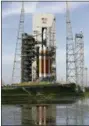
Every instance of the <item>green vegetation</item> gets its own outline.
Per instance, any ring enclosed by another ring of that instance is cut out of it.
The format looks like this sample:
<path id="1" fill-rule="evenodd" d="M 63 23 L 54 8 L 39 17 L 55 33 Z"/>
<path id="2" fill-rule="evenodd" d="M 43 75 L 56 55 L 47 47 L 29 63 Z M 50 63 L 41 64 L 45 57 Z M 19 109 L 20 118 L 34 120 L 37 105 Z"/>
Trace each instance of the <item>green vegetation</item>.
<path id="1" fill-rule="evenodd" d="M 46 85 L 51 84 L 51 82 L 47 81 L 42 81 L 38 82 L 26 82 L 14 84 L 11 85 L 15 86 L 33 86 Z"/>
<path id="2" fill-rule="evenodd" d="M 31 95 L 27 95 L 23 94 L 25 95 L 18 94 L 20 95 L 15 96 L 17 95 L 14 96 L 14 95 L 9 96 L 11 95 L 3 96 L 2 97 L 2 104 L 28 104 L 26 103 L 35 104 L 38 103 L 36 104 L 42 103 L 46 103 L 44 104 L 51 103 L 63 103 L 74 102 L 76 99 L 75 98 L 70 96 L 71 97 L 65 96 L 67 97 L 60 97 L 59 95 L 59 97 L 55 94 L 50 94 L 46 95 L 42 94 L 36 95 L 36 96 L 32 94 Z"/>
<path id="3" fill-rule="evenodd" d="M 66 96 L 77 95 L 82 94 L 82 92 L 80 88 L 78 86 L 76 91 L 76 85 L 74 84 L 68 84 L 62 85 L 56 84 L 52 84 L 46 83 L 45 85 L 45 82 L 40 82 L 42 83 L 36 86 L 34 85 L 35 86 L 34 88 L 31 84 L 31 87 L 28 87 L 24 88 L 17 86 L 19 87 L 13 88 L 3 88 L 2 90 L 2 94 L 7 95 L 17 94 L 15 95 L 23 94 L 27 94 L 28 96 L 29 93 L 35 96 L 45 95 L 43 96 L 48 95 L 50 94 L 51 97 L 54 97 L 55 95 L 60 96 Z"/>
<path id="4" fill-rule="evenodd" d="M 89 91 L 86 91 L 84 94 L 85 97 L 89 97 Z"/>
<path id="5" fill-rule="evenodd" d="M 12 103 L 17 101 L 18 102 L 25 103 L 29 101 L 31 103 L 49 102 L 53 102 L 60 101 L 64 99 L 69 98 L 71 99 L 76 97 L 76 98 L 85 96 L 86 95 L 82 92 L 80 87 L 78 86 L 75 85 L 77 84 L 67 84 L 63 85 L 55 84 L 50 84 L 49 82 L 45 84 L 45 82 L 40 82 L 39 85 L 37 83 L 37 87 L 35 84 L 34 86 L 32 85 L 28 87 L 23 88 L 22 86 L 15 87 L 11 88 L 2 88 L 2 100 L 3 102 L 1 103 L 7 103 L 5 102 Z"/>

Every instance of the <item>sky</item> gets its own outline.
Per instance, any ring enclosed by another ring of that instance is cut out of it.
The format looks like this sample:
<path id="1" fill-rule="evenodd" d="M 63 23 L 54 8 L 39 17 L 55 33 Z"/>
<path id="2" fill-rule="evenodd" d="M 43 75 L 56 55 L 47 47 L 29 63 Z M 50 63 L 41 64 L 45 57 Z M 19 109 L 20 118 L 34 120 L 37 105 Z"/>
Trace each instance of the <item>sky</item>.
<path id="1" fill-rule="evenodd" d="M 56 44 L 57 48 L 56 53 L 57 71 L 57 80 L 62 81 L 60 80 L 65 81 L 66 69 L 66 12 L 65 14 L 66 10 L 65 11 L 66 6 L 65 2 L 24 2 L 25 15 L 24 31 L 28 33 L 28 34 L 32 34 L 32 18 L 35 12 L 36 13 L 51 13 L 55 15 L 56 21 Z M 7 84 L 11 83 L 11 81 L 13 65 L 15 50 L 17 39 L 18 26 L 19 22 L 21 7 L 21 2 L 2 2 L 2 79 L 5 84 Z M 76 33 L 80 33 L 80 31 L 82 31 L 84 36 L 84 53 L 85 67 L 87 67 L 88 69 L 88 77 L 89 79 L 89 2 L 71 2 L 69 3 L 70 7 L 70 16 L 73 34 L 73 36 L 74 38 Z"/>

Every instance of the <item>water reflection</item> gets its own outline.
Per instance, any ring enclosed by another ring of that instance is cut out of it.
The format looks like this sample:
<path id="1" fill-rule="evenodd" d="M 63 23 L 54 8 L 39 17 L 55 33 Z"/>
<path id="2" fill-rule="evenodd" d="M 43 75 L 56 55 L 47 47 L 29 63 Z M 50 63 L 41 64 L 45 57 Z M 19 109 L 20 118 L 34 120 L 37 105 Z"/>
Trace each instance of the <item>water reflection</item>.
<path id="1" fill-rule="evenodd" d="M 28 123 L 38 125 L 44 125 L 51 124 L 49 125 L 54 124 L 56 123 L 56 105 L 36 105 L 32 107 L 33 106 L 28 105 L 24 105 L 23 107 L 22 105 L 22 124 L 27 124 Z"/>
<path id="2" fill-rule="evenodd" d="M 22 125 L 24 126 L 28 124 L 29 126 L 42 125 L 51 125 L 49 126 L 56 125 L 89 125 L 89 98 L 86 102 L 86 100 L 82 101 L 79 101 L 75 103 L 71 104 L 44 104 L 32 105 L 28 104 L 19 106 L 7 106 L 3 105 L 2 108 L 2 125 Z"/>

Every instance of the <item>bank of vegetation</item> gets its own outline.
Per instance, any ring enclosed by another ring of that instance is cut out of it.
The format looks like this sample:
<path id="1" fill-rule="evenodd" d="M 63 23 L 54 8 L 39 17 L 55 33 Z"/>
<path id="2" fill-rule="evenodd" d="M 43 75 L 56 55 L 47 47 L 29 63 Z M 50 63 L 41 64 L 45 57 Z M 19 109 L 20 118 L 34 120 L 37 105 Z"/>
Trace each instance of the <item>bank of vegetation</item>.
<path id="1" fill-rule="evenodd" d="M 89 87 L 86 87 L 85 90 L 84 96 L 87 97 L 89 97 Z"/>
<path id="2" fill-rule="evenodd" d="M 43 84 L 45 83 L 38 85 L 37 86 L 33 86 L 29 88 L 30 87 L 22 88 L 24 87 L 9 88 L 11 89 L 4 88 L 2 91 L 2 100 L 5 104 L 6 102 L 10 103 L 14 103 L 18 102 L 21 103 L 25 103 L 29 101 L 29 103 L 54 103 L 61 102 L 65 103 L 70 101 L 74 101 L 78 98 L 84 96 L 84 94 L 81 89 L 80 86 L 76 86 L 76 84 L 66 84 L 62 85 L 58 84 Z"/>

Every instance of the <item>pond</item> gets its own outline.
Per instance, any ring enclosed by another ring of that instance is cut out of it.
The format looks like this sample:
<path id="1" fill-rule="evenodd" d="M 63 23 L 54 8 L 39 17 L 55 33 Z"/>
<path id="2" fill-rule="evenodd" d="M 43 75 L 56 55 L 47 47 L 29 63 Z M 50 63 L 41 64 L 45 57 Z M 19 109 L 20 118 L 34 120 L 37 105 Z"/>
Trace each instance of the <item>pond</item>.
<path id="1" fill-rule="evenodd" d="M 37 104 L 31 105 L 33 104 L 17 105 L 2 105 L 2 125 L 23 125 L 25 126 L 27 123 L 29 126 L 38 125 L 70 125 L 89 125 L 89 98 L 82 100 L 78 100 L 77 102 L 69 104 Z"/>

